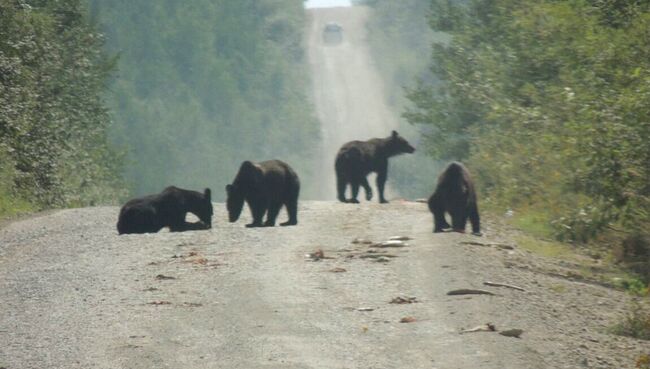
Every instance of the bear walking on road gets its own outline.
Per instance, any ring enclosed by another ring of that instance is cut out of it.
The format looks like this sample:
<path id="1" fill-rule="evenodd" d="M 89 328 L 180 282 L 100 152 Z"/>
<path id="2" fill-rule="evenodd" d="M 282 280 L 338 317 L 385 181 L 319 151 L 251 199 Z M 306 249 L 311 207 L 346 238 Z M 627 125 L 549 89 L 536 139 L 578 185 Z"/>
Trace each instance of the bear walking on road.
<path id="1" fill-rule="evenodd" d="M 379 203 L 388 203 L 384 196 L 384 187 L 387 179 L 388 165 L 388 158 L 405 153 L 412 153 L 416 150 L 394 130 L 390 137 L 384 138 L 374 138 L 367 141 L 352 141 L 345 144 L 341 147 L 336 156 L 335 167 L 337 182 L 337 193 L 339 202 L 358 203 L 357 197 L 360 185 L 364 188 L 367 200 L 370 201 L 372 197 L 372 191 L 367 180 L 367 175 L 372 172 L 377 172 L 376 184 L 379 195 Z M 345 192 L 348 184 L 351 184 L 351 199 L 345 199 Z"/>
<path id="2" fill-rule="evenodd" d="M 117 227 L 119 234 L 140 233 L 154 233 L 168 226 L 171 232 L 206 229 L 211 228 L 213 209 L 211 201 L 211 191 L 207 187 L 203 193 L 170 186 L 164 189 L 161 193 L 133 199 L 124 204 L 120 212 Z M 195 214 L 201 220 L 195 223 L 188 223 L 185 219 L 188 212 Z"/>
<path id="3" fill-rule="evenodd" d="M 449 213 L 452 220 L 452 227 L 454 231 L 464 233 L 468 217 L 470 219 L 473 234 L 480 236 L 480 220 L 478 211 L 477 198 L 473 182 L 468 171 L 463 164 L 456 162 L 452 162 L 447 167 L 439 176 L 437 185 L 435 191 L 428 200 L 428 206 L 434 217 L 434 233 L 440 232 L 450 227 L 445 218 L 445 213 Z"/>
<path id="4" fill-rule="evenodd" d="M 245 201 L 251 210 L 253 221 L 245 227 L 275 226 L 276 219 L 283 205 L 286 206 L 289 218 L 287 222 L 281 223 L 280 226 L 297 225 L 297 211 L 300 183 L 297 175 L 289 165 L 279 160 L 271 160 L 258 163 L 243 161 L 233 183 L 226 186 L 227 198 L 227 207 L 230 222 L 235 222 L 239 218 Z M 267 218 L 263 224 L 263 217 L 266 212 Z"/>

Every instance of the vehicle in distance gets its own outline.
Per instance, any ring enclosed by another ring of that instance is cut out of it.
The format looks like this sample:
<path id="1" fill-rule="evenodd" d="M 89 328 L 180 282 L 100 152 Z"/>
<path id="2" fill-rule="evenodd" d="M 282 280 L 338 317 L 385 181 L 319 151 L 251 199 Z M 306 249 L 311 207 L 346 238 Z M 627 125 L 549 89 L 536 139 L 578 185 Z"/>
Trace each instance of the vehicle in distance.
<path id="1" fill-rule="evenodd" d="M 343 29 L 338 23 L 334 22 L 328 22 L 325 26 L 323 32 L 323 43 L 332 45 L 341 43 L 343 39 Z"/>

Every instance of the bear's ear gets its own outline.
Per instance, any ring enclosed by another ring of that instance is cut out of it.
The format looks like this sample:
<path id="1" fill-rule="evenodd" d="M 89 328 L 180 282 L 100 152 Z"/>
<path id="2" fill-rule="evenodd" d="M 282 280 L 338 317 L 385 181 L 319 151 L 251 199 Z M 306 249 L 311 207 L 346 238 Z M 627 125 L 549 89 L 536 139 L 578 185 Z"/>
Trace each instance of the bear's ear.
<path id="1" fill-rule="evenodd" d="M 241 169 L 248 169 L 255 168 L 255 166 L 252 162 L 247 160 L 248 161 L 244 161 L 241 165 Z"/>
<path id="2" fill-rule="evenodd" d="M 204 197 L 209 201 L 211 201 L 211 192 L 210 188 L 205 188 L 204 193 Z"/>
<path id="3" fill-rule="evenodd" d="M 399 135 L 397 131 L 395 130 L 393 130 L 391 136 L 394 139 L 398 137 Z"/>
<path id="4" fill-rule="evenodd" d="M 232 192 L 233 188 L 234 187 L 230 184 L 228 184 L 228 186 L 227 184 L 225 188 L 228 195 L 229 194 Z"/>

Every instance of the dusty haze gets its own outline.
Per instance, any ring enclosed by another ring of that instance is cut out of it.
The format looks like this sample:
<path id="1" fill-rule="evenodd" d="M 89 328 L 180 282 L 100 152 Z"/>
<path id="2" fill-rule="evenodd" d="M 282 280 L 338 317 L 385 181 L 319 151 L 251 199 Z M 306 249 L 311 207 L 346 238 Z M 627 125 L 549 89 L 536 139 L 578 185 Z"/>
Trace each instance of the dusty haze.
<path id="1" fill-rule="evenodd" d="M 352 140 L 365 140 L 375 137 L 387 137 L 393 129 L 397 129 L 400 124 L 386 102 L 383 82 L 372 60 L 366 40 L 366 24 L 370 9 L 361 6 L 314 9 L 307 9 L 308 19 L 308 28 L 306 33 L 309 62 L 312 80 L 312 95 L 317 116 L 321 123 L 321 132 L 322 138 L 318 162 L 320 187 L 318 188 L 319 198 L 329 200 L 336 198 L 334 163 L 335 155 L 341 145 Z M 335 22 L 343 27 L 343 42 L 337 45 L 327 45 L 322 42 L 323 28 L 327 22 Z M 394 194 L 388 186 L 387 196 Z M 374 188 L 374 180 L 370 183 Z"/>

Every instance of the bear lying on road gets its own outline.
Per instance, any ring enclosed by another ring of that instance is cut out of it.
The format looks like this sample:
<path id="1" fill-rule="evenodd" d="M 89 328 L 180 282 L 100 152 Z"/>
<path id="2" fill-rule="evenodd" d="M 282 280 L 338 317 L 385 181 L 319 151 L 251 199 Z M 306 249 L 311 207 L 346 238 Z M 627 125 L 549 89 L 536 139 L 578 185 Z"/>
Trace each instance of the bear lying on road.
<path id="1" fill-rule="evenodd" d="M 416 150 L 394 130 L 390 136 L 382 139 L 376 138 L 366 141 L 351 141 L 342 146 L 336 156 L 335 167 L 337 179 L 337 192 L 339 202 L 358 203 L 357 197 L 360 185 L 364 188 L 368 202 L 372 197 L 372 191 L 366 178 L 369 173 L 373 172 L 377 173 L 376 183 L 379 195 L 379 203 L 385 203 L 389 202 L 384 198 L 384 188 L 387 177 L 388 165 L 388 158 L 404 153 L 412 153 Z M 345 192 L 348 184 L 351 184 L 351 199 L 345 199 Z"/>
<path id="2" fill-rule="evenodd" d="M 232 184 L 226 185 L 227 197 L 227 207 L 230 222 L 234 222 L 239 218 L 245 200 L 251 210 L 253 221 L 245 227 L 275 226 L 276 219 L 282 206 L 285 205 L 290 219 L 286 222 L 279 225 L 285 226 L 297 224 L 297 209 L 300 186 L 299 178 L 289 165 L 279 160 L 271 160 L 255 164 L 249 161 L 243 162 Z M 264 213 L 268 213 L 266 221 L 262 223 Z"/>
<path id="3" fill-rule="evenodd" d="M 428 200 L 428 206 L 434 217 L 434 233 L 440 232 L 450 227 L 445 218 L 445 213 L 447 212 L 451 215 L 453 231 L 464 233 L 468 217 L 472 226 L 472 234 L 481 236 L 480 221 L 477 203 L 477 198 L 473 183 L 468 171 L 463 164 L 456 162 L 452 162 L 447 167 L 439 176 L 437 186 L 434 192 Z"/>
<path id="4" fill-rule="evenodd" d="M 118 234 L 139 233 L 154 233 L 168 226 L 171 232 L 206 229 L 211 228 L 213 209 L 211 201 L 211 191 L 207 187 L 203 193 L 170 186 L 166 188 L 160 193 L 130 200 L 121 209 L 117 225 Z M 195 214 L 201 221 L 194 223 L 188 223 L 185 219 L 188 212 Z"/>

